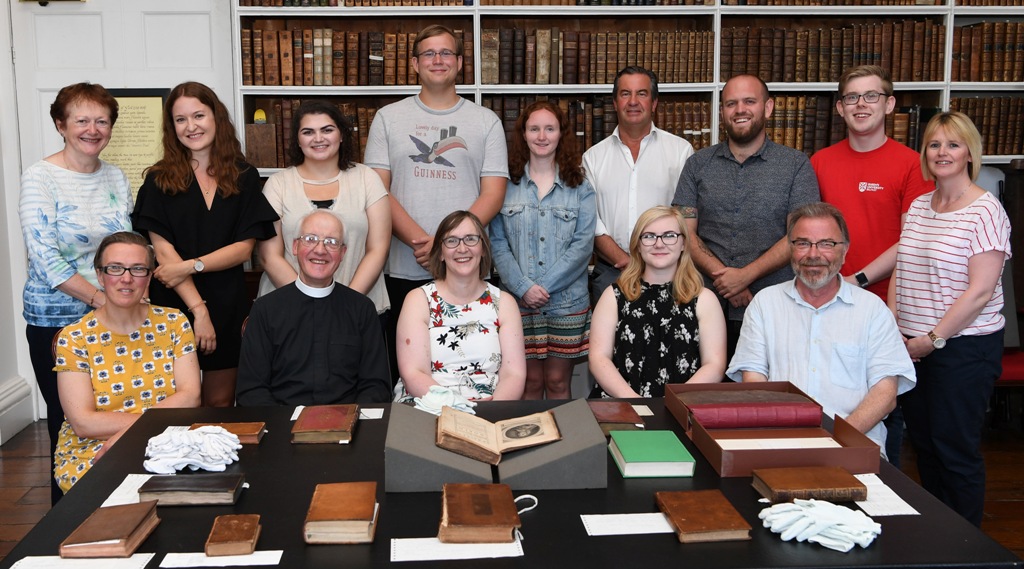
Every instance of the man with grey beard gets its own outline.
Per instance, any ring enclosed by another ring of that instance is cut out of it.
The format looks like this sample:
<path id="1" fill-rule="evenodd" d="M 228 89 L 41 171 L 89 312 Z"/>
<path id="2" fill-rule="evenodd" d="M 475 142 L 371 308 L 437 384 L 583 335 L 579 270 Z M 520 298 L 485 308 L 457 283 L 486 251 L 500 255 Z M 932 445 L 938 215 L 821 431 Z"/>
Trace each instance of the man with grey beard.
<path id="1" fill-rule="evenodd" d="M 819 403 L 829 416 L 841 416 L 879 445 L 884 458 L 885 427 L 881 420 L 894 408 L 897 395 L 911 389 L 916 381 L 916 374 L 892 314 L 877 296 L 843 280 L 839 273 L 850 245 L 848 229 L 841 213 L 833 205 L 817 202 L 799 207 L 790 214 L 787 226 L 790 262 L 795 279 L 766 288 L 756 295 L 746 311 L 736 351 L 726 373 L 733 380 L 752 381 L 790 381 Z"/>

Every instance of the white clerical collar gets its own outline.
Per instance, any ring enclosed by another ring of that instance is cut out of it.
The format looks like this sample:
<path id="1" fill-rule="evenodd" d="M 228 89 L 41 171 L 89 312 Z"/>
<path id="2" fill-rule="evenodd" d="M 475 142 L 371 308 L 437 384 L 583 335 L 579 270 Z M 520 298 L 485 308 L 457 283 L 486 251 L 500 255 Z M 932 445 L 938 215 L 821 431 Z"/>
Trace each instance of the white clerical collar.
<path id="1" fill-rule="evenodd" d="M 331 294 L 335 286 L 335 282 L 332 282 L 329 286 L 322 288 L 313 287 L 302 282 L 301 277 L 296 279 L 295 284 L 298 289 L 307 296 L 314 298 L 325 298 Z"/>

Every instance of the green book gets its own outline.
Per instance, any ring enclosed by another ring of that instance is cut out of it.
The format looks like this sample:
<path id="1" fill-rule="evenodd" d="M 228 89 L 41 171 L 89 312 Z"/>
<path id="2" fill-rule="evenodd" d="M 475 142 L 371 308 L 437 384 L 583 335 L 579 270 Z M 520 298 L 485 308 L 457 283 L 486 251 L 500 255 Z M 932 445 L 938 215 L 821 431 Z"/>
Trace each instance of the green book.
<path id="1" fill-rule="evenodd" d="M 609 451 L 619 470 L 624 478 L 659 477 L 689 477 L 693 475 L 695 464 L 694 458 L 686 449 L 674 432 L 665 430 L 651 430 L 649 431 L 612 431 Z"/>

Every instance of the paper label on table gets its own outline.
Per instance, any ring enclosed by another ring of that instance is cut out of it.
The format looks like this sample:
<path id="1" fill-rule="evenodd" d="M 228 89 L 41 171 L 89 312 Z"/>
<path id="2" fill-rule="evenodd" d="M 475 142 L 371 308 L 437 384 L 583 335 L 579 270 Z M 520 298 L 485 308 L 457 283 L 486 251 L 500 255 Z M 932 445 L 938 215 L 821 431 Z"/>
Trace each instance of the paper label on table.
<path id="1" fill-rule="evenodd" d="M 138 489 L 154 475 L 151 474 L 128 474 L 123 481 L 108 497 L 100 506 L 104 507 L 127 504 L 138 503 L 139 499 Z"/>
<path id="2" fill-rule="evenodd" d="M 517 537 L 513 543 L 458 544 L 444 543 L 435 538 L 417 538 L 391 539 L 391 562 L 466 559 L 478 559 L 508 557 L 519 557 L 524 555 L 521 542 Z"/>
<path id="3" fill-rule="evenodd" d="M 796 438 L 766 438 L 744 439 L 715 439 L 716 443 L 724 450 L 765 450 L 788 449 L 821 448 L 843 448 L 838 442 L 828 437 L 800 437 Z"/>
<path id="4" fill-rule="evenodd" d="M 55 556 L 31 556 L 23 558 L 14 564 L 11 569 L 144 569 L 156 554 L 153 553 L 137 553 L 128 558 L 65 559 Z"/>
<path id="5" fill-rule="evenodd" d="M 863 511 L 870 516 L 911 515 L 921 515 L 875 474 L 868 473 L 855 475 L 867 488 L 868 500 L 855 502 Z"/>
<path id="6" fill-rule="evenodd" d="M 301 405 L 300 405 L 295 408 L 295 409 L 291 417 L 290 418 L 291 421 L 295 421 L 301 413 L 305 406 Z"/>
<path id="7" fill-rule="evenodd" d="M 647 416 L 653 416 L 654 414 L 652 410 L 646 405 L 639 404 L 637 405 L 631 405 L 640 417 Z"/>
<path id="8" fill-rule="evenodd" d="M 159 566 L 160 568 L 207 567 L 256 566 L 274 566 L 279 565 L 284 550 L 269 550 L 267 551 L 257 551 L 251 554 L 241 555 L 215 556 L 211 557 L 202 552 L 196 553 L 168 553 L 161 562 Z"/>
<path id="9" fill-rule="evenodd" d="M 581 514 L 582 521 L 589 536 L 620 535 L 670 533 L 674 533 L 674 530 L 663 513 L 607 514 L 603 515 L 593 514 Z"/>
<path id="10" fill-rule="evenodd" d="M 360 407 L 360 419 L 383 419 L 384 408 L 364 408 Z"/>

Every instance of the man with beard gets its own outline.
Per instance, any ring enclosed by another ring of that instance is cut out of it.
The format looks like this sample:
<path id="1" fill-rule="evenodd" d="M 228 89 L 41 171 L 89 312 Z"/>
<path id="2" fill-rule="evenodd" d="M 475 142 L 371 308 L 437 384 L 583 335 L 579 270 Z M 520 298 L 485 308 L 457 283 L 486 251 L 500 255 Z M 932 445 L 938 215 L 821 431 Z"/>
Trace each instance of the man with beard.
<path id="1" fill-rule="evenodd" d="M 787 213 L 796 207 L 819 199 L 817 179 L 805 154 L 773 142 L 765 135 L 765 120 L 772 115 L 774 103 L 764 82 L 754 75 L 738 75 L 728 80 L 721 93 L 721 113 L 728 140 L 701 150 L 686 162 L 677 184 L 673 205 L 681 208 L 687 220 L 690 236 L 687 246 L 696 266 L 704 276 L 706 285 L 717 293 L 727 317 L 728 355 L 734 353 L 745 308 L 760 289 L 793 278 L 787 263 L 788 247 L 785 237 Z"/>
<path id="2" fill-rule="evenodd" d="M 766 288 L 758 294 L 747 308 L 737 349 L 726 373 L 733 380 L 752 381 L 790 381 L 819 403 L 830 416 L 841 416 L 879 445 L 884 458 L 886 432 L 882 419 L 894 408 L 897 395 L 911 389 L 916 381 L 916 374 L 892 314 L 877 296 L 843 280 L 839 273 L 849 247 L 849 233 L 843 215 L 832 205 L 819 202 L 802 206 L 790 214 L 786 236 L 795 279 Z"/>

